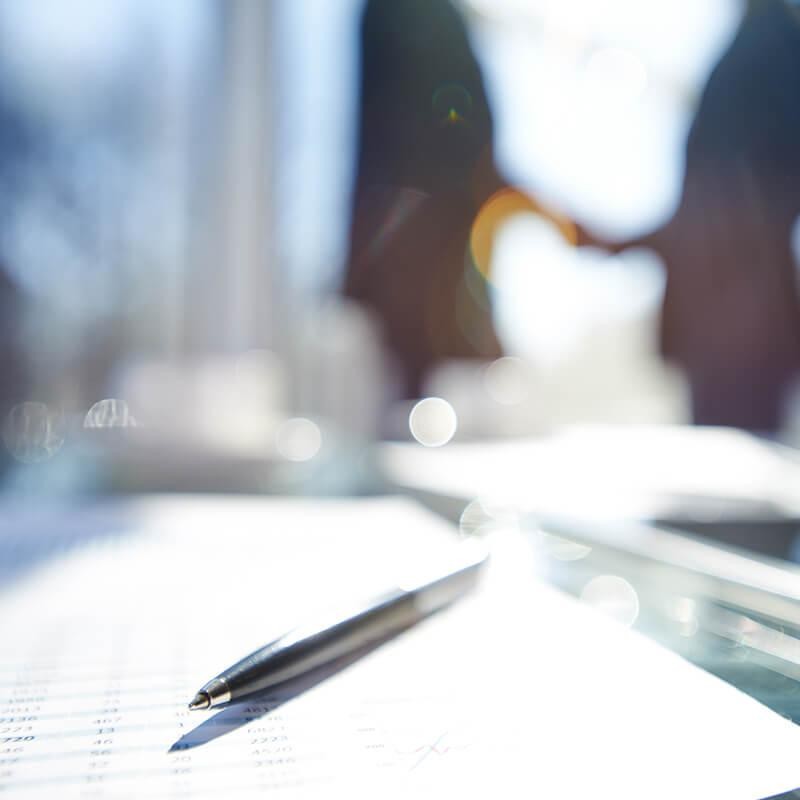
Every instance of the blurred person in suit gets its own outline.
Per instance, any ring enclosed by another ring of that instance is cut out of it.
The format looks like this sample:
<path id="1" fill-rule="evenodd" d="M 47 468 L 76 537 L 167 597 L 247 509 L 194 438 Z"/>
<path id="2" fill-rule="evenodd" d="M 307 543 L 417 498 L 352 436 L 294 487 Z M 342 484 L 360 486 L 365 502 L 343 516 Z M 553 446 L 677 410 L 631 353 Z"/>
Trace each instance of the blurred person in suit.
<path id="1" fill-rule="evenodd" d="M 410 399 L 420 395 L 425 375 L 437 364 L 448 359 L 495 359 L 502 353 L 493 322 L 488 278 L 493 234 L 503 217 L 520 210 L 549 212 L 511 187 L 495 164 L 493 120 L 481 71 L 469 41 L 465 23 L 449 0 L 368 0 L 361 22 L 361 84 L 357 169 L 344 293 L 373 311 L 381 325 L 384 341 L 399 375 L 399 394 Z M 566 231 L 569 225 L 550 214 Z M 479 215 L 483 223 L 478 231 L 474 224 Z"/>
<path id="2" fill-rule="evenodd" d="M 663 227 L 636 240 L 607 246 L 616 251 L 633 246 L 651 247 L 665 263 L 667 279 L 662 311 L 660 338 L 662 355 L 682 368 L 690 383 L 693 417 L 695 424 L 728 425 L 761 432 L 775 432 L 780 428 L 788 391 L 800 368 L 800 306 L 798 302 L 797 269 L 790 239 L 800 210 L 800 109 L 796 88 L 800 82 L 800 16 L 783 0 L 752 3 L 735 37 L 708 80 L 687 139 L 684 180 L 679 207 Z"/>

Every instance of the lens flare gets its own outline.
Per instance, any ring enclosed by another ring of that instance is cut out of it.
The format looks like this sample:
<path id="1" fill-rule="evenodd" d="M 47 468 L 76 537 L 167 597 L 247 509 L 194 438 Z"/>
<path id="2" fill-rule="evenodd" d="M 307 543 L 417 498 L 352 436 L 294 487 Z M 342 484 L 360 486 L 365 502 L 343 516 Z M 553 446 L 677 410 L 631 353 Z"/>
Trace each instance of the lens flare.
<path id="1" fill-rule="evenodd" d="M 378 224 L 367 251 L 371 259 L 379 256 L 381 252 L 407 224 L 429 197 L 427 193 L 408 187 L 400 187 L 397 191 L 394 200 L 382 219 Z"/>
<path id="2" fill-rule="evenodd" d="M 474 219 L 470 233 L 470 253 L 474 266 L 486 280 L 491 280 L 491 261 L 493 244 L 502 225 L 518 214 L 535 214 L 543 217 L 555 225 L 565 240 L 573 246 L 577 241 L 577 233 L 574 223 L 554 210 L 542 206 L 523 193 L 513 188 L 504 188 L 492 195 L 482 206 Z"/>
<path id="3" fill-rule="evenodd" d="M 446 84 L 439 87 L 433 94 L 432 103 L 433 112 L 440 125 L 445 126 L 464 124 L 469 120 L 473 106 L 472 98 L 467 89 L 458 84 Z"/>

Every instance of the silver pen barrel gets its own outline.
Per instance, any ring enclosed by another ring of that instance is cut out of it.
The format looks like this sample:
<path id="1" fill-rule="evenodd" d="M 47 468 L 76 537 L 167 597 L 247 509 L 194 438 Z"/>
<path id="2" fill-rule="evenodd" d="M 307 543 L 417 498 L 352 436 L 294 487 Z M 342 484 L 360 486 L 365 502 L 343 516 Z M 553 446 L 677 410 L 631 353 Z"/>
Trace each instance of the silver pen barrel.
<path id="1" fill-rule="evenodd" d="M 475 584 L 480 568 L 487 559 L 486 549 L 476 542 L 465 542 L 455 548 L 458 553 L 454 569 L 431 579 L 415 580 L 396 588 L 366 604 L 333 615 L 327 614 L 316 621 L 292 630 L 242 659 L 208 682 L 199 690 L 188 706 L 193 710 L 218 706 L 244 696 L 269 689 L 401 631 L 433 612 L 451 603 Z"/>

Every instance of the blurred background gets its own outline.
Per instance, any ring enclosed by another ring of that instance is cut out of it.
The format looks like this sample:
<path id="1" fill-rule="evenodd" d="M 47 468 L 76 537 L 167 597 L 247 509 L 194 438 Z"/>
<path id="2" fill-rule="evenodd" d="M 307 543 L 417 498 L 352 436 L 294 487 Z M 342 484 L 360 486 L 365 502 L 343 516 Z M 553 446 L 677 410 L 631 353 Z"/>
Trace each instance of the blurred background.
<path id="1" fill-rule="evenodd" d="M 797 284 L 800 113 L 792 96 L 800 70 L 800 17 L 793 4 L 779 0 L 602 0 L 170 0 L 1 1 L 0 6 L 0 385 L 6 492 L 158 489 L 362 492 L 374 470 L 369 444 L 386 439 L 432 445 L 511 437 L 543 437 L 575 425 L 731 425 L 790 444 L 800 439 L 800 319 Z"/>
<path id="2" fill-rule="evenodd" d="M 397 492 L 413 495 L 458 524 L 461 534 L 522 530 L 547 580 L 651 636 L 800 722 L 800 581 L 800 493 L 800 224 L 800 3 L 774 0 L 0 0 L 0 576 L 6 583 L 47 556 L 120 527 L 109 495 L 172 492 L 353 496 Z"/>

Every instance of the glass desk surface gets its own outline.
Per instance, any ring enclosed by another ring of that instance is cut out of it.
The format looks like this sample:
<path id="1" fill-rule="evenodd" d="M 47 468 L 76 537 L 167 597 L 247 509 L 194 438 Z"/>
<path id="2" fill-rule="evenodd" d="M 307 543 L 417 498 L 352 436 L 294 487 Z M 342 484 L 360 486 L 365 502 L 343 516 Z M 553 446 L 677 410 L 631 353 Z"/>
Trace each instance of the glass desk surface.
<path id="1" fill-rule="evenodd" d="M 541 527 L 532 522 L 528 524 L 533 543 L 542 555 L 542 572 L 548 581 L 562 590 L 585 601 L 606 606 L 612 615 L 635 616 L 631 626 L 701 668 L 733 685 L 796 724 L 800 724 L 800 627 L 797 616 L 787 619 L 785 606 L 776 607 L 746 593 L 741 596 L 707 577 L 694 575 L 688 581 L 685 568 L 661 563 L 597 543 L 590 545 L 548 533 L 546 525 Z M 796 570 L 793 564 L 739 550 L 746 556 L 759 563 Z M 799 789 L 780 798 L 800 798 Z M 707 543 L 726 549 L 710 539 L 704 539 Z M 799 614 L 800 605 L 792 602 Z"/>
<path id="2" fill-rule="evenodd" d="M 800 567 L 792 561 L 800 519 L 729 525 L 670 521 L 641 525 L 627 521 L 596 526 L 561 520 L 542 520 L 528 515 L 519 523 L 537 552 L 542 578 L 559 589 L 605 610 L 702 669 L 726 681 L 793 722 L 800 725 Z M 465 511 L 463 500 L 423 493 L 415 493 L 424 504 L 473 533 L 485 523 L 485 511 Z M 800 798 L 800 788 L 780 798 Z M 759 552 L 742 544 L 762 544 Z"/>

